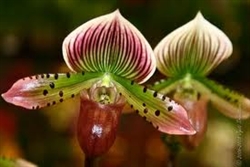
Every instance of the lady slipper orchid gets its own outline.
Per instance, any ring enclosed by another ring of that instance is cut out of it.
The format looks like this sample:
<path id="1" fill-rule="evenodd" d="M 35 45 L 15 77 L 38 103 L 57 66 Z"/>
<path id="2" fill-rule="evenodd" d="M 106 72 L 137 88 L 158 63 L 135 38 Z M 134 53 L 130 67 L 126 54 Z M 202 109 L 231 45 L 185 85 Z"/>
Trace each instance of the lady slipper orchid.
<path id="1" fill-rule="evenodd" d="M 230 56 L 232 52 L 232 45 L 228 37 L 220 30 L 205 19 L 199 11 L 194 19 L 181 27 L 175 30 L 168 35 L 158 44 L 154 50 L 156 57 L 158 70 L 163 74 L 169 77 L 169 79 L 158 83 L 154 85 L 154 89 L 164 94 L 173 94 L 173 98 L 178 102 L 184 106 L 188 113 L 189 119 L 197 132 L 194 136 L 189 136 L 188 143 L 190 147 L 194 147 L 198 145 L 204 135 L 206 128 L 207 113 L 206 115 L 207 106 L 206 108 L 208 100 L 222 113 L 232 118 L 248 118 L 250 115 L 250 100 L 243 96 L 224 87 L 213 81 L 206 78 L 207 75 L 224 60 Z"/>
<path id="2" fill-rule="evenodd" d="M 161 132 L 172 134 L 194 134 L 195 132 L 189 121 L 185 109 L 167 97 L 160 94 L 145 87 L 138 85 L 149 79 L 153 74 L 156 68 L 156 62 L 153 51 L 148 43 L 141 33 L 116 10 L 113 13 L 98 17 L 87 22 L 77 28 L 66 37 L 63 43 L 63 56 L 66 63 L 73 72 L 69 73 L 51 74 L 42 74 L 24 78 L 19 80 L 5 93 L 1 96 L 8 102 L 29 109 L 37 109 L 58 104 L 70 98 L 75 98 L 80 96 L 81 100 L 77 131 L 78 140 L 83 151 L 89 156 L 97 156 L 102 154 L 107 151 L 114 141 L 115 135 L 120 114 L 126 101 L 140 116 L 141 116 Z"/>

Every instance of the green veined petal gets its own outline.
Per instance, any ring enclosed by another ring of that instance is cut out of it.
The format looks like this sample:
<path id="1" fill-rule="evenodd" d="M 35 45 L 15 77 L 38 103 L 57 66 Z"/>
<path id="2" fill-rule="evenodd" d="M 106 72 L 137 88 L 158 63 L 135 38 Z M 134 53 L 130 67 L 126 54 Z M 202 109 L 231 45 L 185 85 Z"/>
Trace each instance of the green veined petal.
<path id="1" fill-rule="evenodd" d="M 43 74 L 24 78 L 19 80 L 15 83 L 13 85 L 6 93 L 2 94 L 2 96 L 7 102 L 29 109 L 37 109 L 43 107 L 54 105 L 60 103 L 69 98 L 73 98 L 77 94 L 84 88 L 89 88 L 93 83 L 100 79 L 103 73 L 86 73 L 72 73 L 50 74 Z"/>
<path id="2" fill-rule="evenodd" d="M 176 90 L 179 85 L 181 81 L 179 77 L 173 77 L 175 78 L 170 78 L 165 80 L 161 80 L 155 83 L 152 87 L 153 90 L 158 91 L 163 94 L 165 95 L 170 93 L 171 92 Z"/>
<path id="3" fill-rule="evenodd" d="M 206 78 L 197 77 L 194 79 L 192 79 L 192 82 L 195 86 L 202 94 L 207 95 L 210 99 L 213 105 L 221 112 L 227 116 L 234 118 L 248 118 L 250 115 L 250 100 L 242 95 L 230 90 L 215 82 Z"/>
<path id="4" fill-rule="evenodd" d="M 224 60 L 228 58 L 231 54 L 233 49 L 232 44 L 228 37 L 219 29 L 213 25 L 204 18 L 200 12 L 198 12 L 197 16 L 191 21 L 180 27 L 172 32 L 168 35 L 158 44 L 154 50 L 156 57 L 157 63 L 157 67 L 159 71 L 167 76 L 177 76 L 181 74 L 190 73 L 198 75 L 207 75 L 212 70 L 216 67 Z"/>
<path id="5" fill-rule="evenodd" d="M 63 56 L 65 61 L 70 68 L 75 71 L 102 72 L 108 72 L 136 81 L 140 83 L 144 82 L 152 76 L 156 68 L 156 61 L 151 47 L 140 31 L 120 14 L 119 10 L 116 10 L 115 12 L 95 18 L 83 24 L 70 33 L 65 39 L 63 43 Z"/>
<path id="6" fill-rule="evenodd" d="M 148 89 L 128 80 L 115 75 L 110 74 L 118 90 L 122 95 L 126 97 L 127 101 L 138 113 L 141 116 L 151 123 L 156 127 L 159 131 L 171 134 L 194 134 L 195 132 L 188 119 L 185 109 L 173 101 L 166 97 L 154 91 Z"/>

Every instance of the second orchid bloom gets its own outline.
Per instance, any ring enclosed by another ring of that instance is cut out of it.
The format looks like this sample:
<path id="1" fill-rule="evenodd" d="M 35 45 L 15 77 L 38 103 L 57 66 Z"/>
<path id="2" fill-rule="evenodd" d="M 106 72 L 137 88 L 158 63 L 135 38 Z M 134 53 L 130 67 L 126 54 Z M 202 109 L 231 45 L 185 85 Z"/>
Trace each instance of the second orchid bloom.
<path id="1" fill-rule="evenodd" d="M 205 19 L 200 12 L 199 12 L 194 19 L 181 27 L 175 30 L 168 35 L 158 44 L 154 50 L 157 62 L 157 67 L 160 72 L 170 78 L 154 85 L 154 89 L 166 95 L 172 94 L 174 99 L 180 103 L 187 110 L 190 121 L 197 132 L 194 136 L 187 136 L 183 143 L 189 148 L 196 147 L 202 139 L 206 130 L 207 118 L 207 103 L 209 102 L 221 112 L 227 116 L 233 118 L 242 119 L 250 117 L 250 100 L 243 96 L 224 87 L 213 81 L 205 77 L 224 60 L 228 58 L 231 54 L 233 49 L 230 41 L 224 33 Z"/>
<path id="2" fill-rule="evenodd" d="M 65 39 L 63 43 L 63 56 L 66 63 L 72 72 L 68 73 L 48 74 L 43 74 L 27 77 L 19 80 L 5 93 L 1 96 L 8 102 L 29 109 L 37 109 L 56 105 L 63 102 L 67 99 L 81 97 L 80 111 L 77 128 L 77 134 L 79 143 L 84 152 L 89 156 L 97 156 L 106 152 L 114 141 L 120 115 L 126 102 L 142 117 L 160 131 L 169 134 L 183 134 L 190 135 L 196 133 L 189 121 L 187 113 L 185 109 L 167 97 L 161 94 L 140 85 L 149 79 L 153 74 L 156 68 L 156 61 L 153 51 L 148 43 L 141 33 L 117 11 L 91 20 L 82 25 L 69 34 Z"/>

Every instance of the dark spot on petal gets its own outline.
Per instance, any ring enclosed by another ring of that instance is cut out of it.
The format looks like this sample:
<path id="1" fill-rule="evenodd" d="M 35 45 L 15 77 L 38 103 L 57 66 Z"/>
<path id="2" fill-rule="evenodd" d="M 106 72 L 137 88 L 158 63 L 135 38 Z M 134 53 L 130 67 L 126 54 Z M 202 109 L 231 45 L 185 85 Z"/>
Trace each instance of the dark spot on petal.
<path id="1" fill-rule="evenodd" d="M 63 95 L 63 91 L 59 91 L 59 96 L 62 97 Z"/>
<path id="2" fill-rule="evenodd" d="M 58 100 L 61 102 L 63 102 L 63 99 Z"/>
<path id="3" fill-rule="evenodd" d="M 234 99 L 234 103 L 238 103 L 238 99 Z"/>
<path id="4" fill-rule="evenodd" d="M 142 104 L 145 108 L 146 104 L 145 103 Z"/>
<path id="5" fill-rule="evenodd" d="M 168 106 L 168 111 L 171 111 L 173 108 L 173 106 Z"/>
<path id="6" fill-rule="evenodd" d="M 131 85 L 135 84 L 134 83 L 134 81 L 131 81 Z"/>
<path id="7" fill-rule="evenodd" d="M 32 109 L 35 109 L 35 106 L 32 106 Z"/>
<path id="8" fill-rule="evenodd" d="M 156 90 L 153 94 L 154 97 L 157 97 L 158 92 L 157 94 Z"/>
<path id="9" fill-rule="evenodd" d="M 41 74 L 41 78 L 44 78 L 44 74 Z"/>
<path id="10" fill-rule="evenodd" d="M 55 88 L 55 84 L 52 82 L 49 84 L 52 89 Z"/>
<path id="11" fill-rule="evenodd" d="M 162 97 L 162 101 L 165 101 L 166 97 L 164 94 Z"/>
<path id="12" fill-rule="evenodd" d="M 229 101 L 231 100 L 231 97 L 226 95 L 225 98 L 228 102 Z"/>
<path id="13" fill-rule="evenodd" d="M 33 79 L 33 77 L 31 76 L 28 77 L 31 79 Z"/>
<path id="14" fill-rule="evenodd" d="M 43 92 L 43 94 L 45 97 L 48 93 L 48 90 L 45 89 Z"/>
<path id="15" fill-rule="evenodd" d="M 159 126 L 154 127 L 158 130 L 159 128 Z"/>
<path id="16" fill-rule="evenodd" d="M 143 89 L 143 92 L 146 93 L 147 92 L 147 88 L 146 85 Z"/>
<path id="17" fill-rule="evenodd" d="M 197 100 L 200 100 L 201 95 L 199 91 L 197 94 Z"/>
<path id="18" fill-rule="evenodd" d="M 131 108 L 133 108 L 133 105 L 130 105 Z"/>
<path id="19" fill-rule="evenodd" d="M 158 110 L 156 110 L 155 113 L 156 116 L 159 116 L 160 115 L 160 111 Z"/>
<path id="20" fill-rule="evenodd" d="M 34 77 L 37 79 L 40 77 L 37 75 Z"/>
<path id="21" fill-rule="evenodd" d="M 82 73 L 83 76 L 85 74 L 83 70 Z"/>
<path id="22" fill-rule="evenodd" d="M 74 98 L 75 96 L 75 94 L 72 94 L 71 97 Z"/>
<path id="23" fill-rule="evenodd" d="M 143 116 L 143 119 L 146 120 L 147 120 L 146 116 Z"/>
<path id="24" fill-rule="evenodd" d="M 56 74 L 58 73 L 54 74 L 54 77 L 57 81 L 58 77 L 58 74 Z"/>
<path id="25" fill-rule="evenodd" d="M 51 104 L 55 105 L 56 103 L 56 101 L 52 101 L 54 102 Z"/>
<path id="26" fill-rule="evenodd" d="M 146 114 L 147 112 L 148 114 L 148 109 L 146 107 L 143 112 Z"/>
<path id="27" fill-rule="evenodd" d="M 47 103 L 48 108 L 51 104 L 49 103 Z"/>
<path id="28" fill-rule="evenodd" d="M 50 76 L 50 74 L 46 74 L 46 78 L 49 78 Z"/>
<path id="29" fill-rule="evenodd" d="M 70 78 L 70 73 L 68 71 L 66 74 L 67 78 Z"/>
<path id="30" fill-rule="evenodd" d="M 35 109 L 39 109 L 40 108 L 38 104 Z"/>
<path id="31" fill-rule="evenodd" d="M 135 110 L 135 111 L 138 115 L 139 111 L 139 110 Z"/>

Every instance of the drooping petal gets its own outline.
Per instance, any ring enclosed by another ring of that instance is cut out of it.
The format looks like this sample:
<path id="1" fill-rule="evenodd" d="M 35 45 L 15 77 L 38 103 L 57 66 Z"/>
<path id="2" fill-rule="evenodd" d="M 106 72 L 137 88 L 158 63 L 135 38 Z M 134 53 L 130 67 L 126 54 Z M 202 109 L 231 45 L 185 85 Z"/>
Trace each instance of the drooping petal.
<path id="1" fill-rule="evenodd" d="M 180 84 L 180 79 L 176 77 L 174 78 L 170 78 L 166 80 L 161 80 L 154 83 L 154 85 L 148 87 L 151 89 L 156 91 L 160 91 L 158 92 L 164 95 L 170 94 L 170 93 L 175 91 Z M 130 113 L 134 112 L 134 109 L 131 108 L 129 104 L 126 104 L 123 110 L 123 113 Z"/>
<path id="2" fill-rule="evenodd" d="M 29 109 L 37 109 L 43 107 L 54 105 L 57 103 L 60 103 L 69 98 L 73 98 L 77 94 L 84 88 L 88 88 L 101 77 L 104 73 L 64 73 L 66 74 L 60 73 L 62 74 L 43 74 L 24 78 L 19 80 L 15 83 L 13 85 L 6 93 L 2 94 L 2 96 L 6 101 L 15 105 L 23 107 Z"/>
<path id="3" fill-rule="evenodd" d="M 207 127 L 207 107 L 208 101 L 207 97 L 199 94 L 195 91 L 196 90 L 192 91 L 185 92 L 185 90 L 181 91 L 174 94 L 174 100 L 175 100 L 183 106 L 186 110 L 190 121 L 196 131 L 196 134 L 192 135 L 187 135 L 181 136 L 179 137 L 184 146 L 188 149 L 191 150 L 199 146 L 205 135 Z"/>
<path id="4" fill-rule="evenodd" d="M 215 82 L 204 77 L 195 77 L 197 78 L 191 80 L 197 90 L 199 90 L 202 94 L 207 95 L 210 99 L 211 103 L 221 112 L 227 116 L 231 117 L 232 118 L 241 119 L 249 118 L 250 114 L 250 100 L 242 95 L 235 92 L 227 88 L 226 88 L 219 84 Z"/>
<path id="5" fill-rule="evenodd" d="M 230 56 L 232 52 L 232 44 L 228 37 L 219 29 L 213 25 L 204 18 L 200 12 L 198 12 L 197 16 L 191 21 L 177 29 L 172 32 L 168 35 L 158 44 L 154 50 L 156 57 L 157 63 L 157 67 L 159 71 L 168 76 L 177 76 L 184 73 L 188 73 L 202 75 L 206 75 L 213 69 Z"/>
<path id="6" fill-rule="evenodd" d="M 65 61 L 70 68 L 75 71 L 102 72 L 109 72 L 141 83 L 149 79 L 154 72 L 156 67 L 156 64 L 152 49 L 146 40 L 140 32 L 116 10 L 115 12 L 95 18 L 85 23 L 76 29 L 66 37 L 63 43 L 63 56 Z"/>
<path id="7" fill-rule="evenodd" d="M 125 99 L 119 95 L 120 96 L 113 103 L 107 104 L 102 104 L 99 102 L 94 101 L 95 97 L 92 97 L 94 93 L 90 92 L 89 93 L 84 89 L 80 94 L 81 99 L 80 112 L 78 119 L 77 130 L 77 137 L 80 145 L 82 149 L 87 157 L 92 157 L 99 156 L 107 152 L 114 142 L 116 135 L 116 133 L 121 112 L 125 104 Z"/>
<path id="8" fill-rule="evenodd" d="M 207 123 L 207 108 L 208 98 L 206 95 L 202 95 L 190 81 L 191 79 L 191 75 L 187 75 L 187 76 L 183 78 L 178 77 L 174 77 L 167 80 L 160 81 L 153 85 L 153 89 L 165 95 L 173 95 L 173 99 L 177 102 L 184 107 L 187 112 L 188 117 L 192 125 L 196 132 L 196 134 L 192 135 L 184 135 L 179 137 L 180 140 L 185 147 L 190 150 L 198 146 L 204 137 L 206 131 Z"/>
<path id="9" fill-rule="evenodd" d="M 127 101 L 135 111 L 147 121 L 151 123 L 156 128 L 160 131 L 165 133 L 174 134 L 195 134 L 195 131 L 189 121 L 185 109 L 167 97 L 160 94 L 156 92 L 141 86 L 132 81 L 132 82 L 128 80 L 115 75 L 110 74 L 117 88 L 117 89 L 127 100 Z"/>

